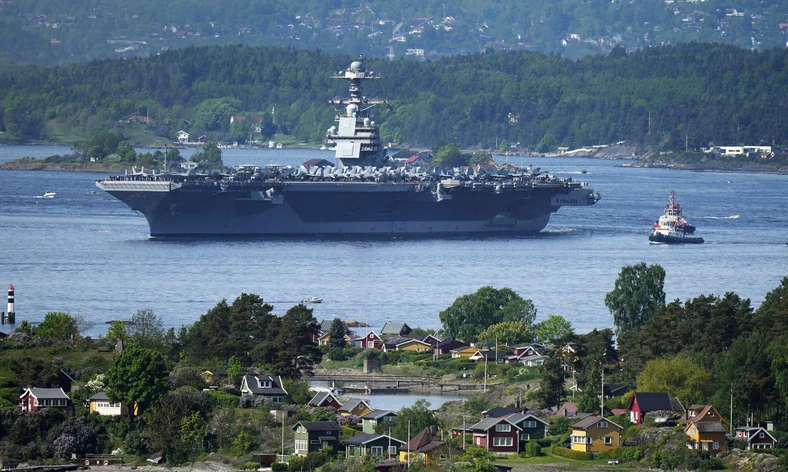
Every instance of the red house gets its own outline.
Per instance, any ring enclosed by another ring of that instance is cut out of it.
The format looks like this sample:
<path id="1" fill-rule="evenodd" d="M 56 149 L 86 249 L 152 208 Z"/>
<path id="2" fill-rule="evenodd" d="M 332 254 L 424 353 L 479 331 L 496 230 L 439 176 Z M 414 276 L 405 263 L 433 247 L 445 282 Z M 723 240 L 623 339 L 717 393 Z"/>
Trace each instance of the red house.
<path id="1" fill-rule="evenodd" d="M 630 420 L 634 423 L 641 425 L 645 415 L 651 412 L 674 412 L 680 415 L 684 414 L 685 410 L 677 398 L 671 398 L 667 393 L 663 392 L 651 393 L 653 392 L 634 392 L 627 409 L 630 413 Z M 656 422 L 664 422 L 666 419 L 657 417 Z"/>
<path id="2" fill-rule="evenodd" d="M 338 400 L 332 393 L 328 392 L 319 392 L 309 401 L 308 405 L 310 408 L 323 407 L 328 407 L 336 409 L 340 408 L 341 404 Z"/>
<path id="3" fill-rule="evenodd" d="M 451 354 L 451 350 L 461 347 L 467 347 L 469 344 L 457 340 L 450 339 L 439 342 L 433 349 L 434 354 L 439 355 Z"/>
<path id="4" fill-rule="evenodd" d="M 43 388 L 34 387 L 27 388 L 19 398 L 21 407 L 23 411 L 34 412 L 44 408 L 56 408 L 66 410 L 71 409 L 71 403 L 70 399 L 65 393 L 62 388 Z"/>
<path id="5" fill-rule="evenodd" d="M 382 349 L 384 344 L 384 343 L 380 336 L 370 330 L 364 337 L 360 339 L 360 347 L 364 349 Z"/>
<path id="6" fill-rule="evenodd" d="M 747 441 L 747 450 L 756 449 L 767 449 L 774 448 L 776 440 L 766 429 L 759 427 L 740 427 L 736 429 L 736 439 Z"/>
<path id="7" fill-rule="evenodd" d="M 516 454 L 520 452 L 520 443 L 519 438 L 521 427 L 511 423 L 507 418 L 492 418 L 486 418 L 467 429 L 473 433 L 473 444 L 478 447 L 486 448 L 491 452 L 503 454 Z"/>

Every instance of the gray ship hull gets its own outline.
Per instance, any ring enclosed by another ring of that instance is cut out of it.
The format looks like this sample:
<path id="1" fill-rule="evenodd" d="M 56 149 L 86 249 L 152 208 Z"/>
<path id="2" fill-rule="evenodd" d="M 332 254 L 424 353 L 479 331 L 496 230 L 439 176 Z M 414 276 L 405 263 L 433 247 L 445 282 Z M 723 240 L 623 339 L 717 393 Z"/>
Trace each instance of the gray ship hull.
<path id="1" fill-rule="evenodd" d="M 376 183 L 299 182 L 216 186 L 211 185 L 172 187 L 166 182 L 149 182 L 136 188 L 125 183 L 105 182 L 98 183 L 100 187 L 146 217 L 152 237 L 292 237 L 359 237 L 474 235 L 526 234 L 540 232 L 548 224 L 550 215 L 563 205 L 588 205 L 593 203 L 592 191 L 584 188 L 546 187 L 498 191 L 489 188 L 481 189 L 461 188 L 437 196 L 429 186 L 411 183 L 384 184 Z"/>

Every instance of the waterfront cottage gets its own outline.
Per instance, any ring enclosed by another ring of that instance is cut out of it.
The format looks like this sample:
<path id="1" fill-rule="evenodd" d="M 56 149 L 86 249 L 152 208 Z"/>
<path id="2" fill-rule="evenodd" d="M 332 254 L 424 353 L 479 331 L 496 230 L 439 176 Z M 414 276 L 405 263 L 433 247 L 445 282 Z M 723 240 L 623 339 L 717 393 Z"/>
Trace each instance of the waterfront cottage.
<path id="1" fill-rule="evenodd" d="M 460 346 L 450 350 L 452 358 L 468 358 L 473 355 L 478 351 L 478 347 L 468 346 Z"/>
<path id="2" fill-rule="evenodd" d="M 519 440 L 521 428 L 516 425 L 511 423 L 507 418 L 496 418 L 492 417 L 484 419 L 468 428 L 473 433 L 473 444 L 478 447 L 486 448 L 491 452 L 503 454 L 516 454 L 520 452 L 520 440 Z"/>
<path id="3" fill-rule="evenodd" d="M 334 447 L 338 444 L 340 427 L 335 421 L 300 421 L 292 427 L 295 439 L 294 450 L 296 455 L 304 456 L 311 452 L 320 451 L 327 447 Z"/>
<path id="4" fill-rule="evenodd" d="M 677 422 L 679 424 L 686 424 L 690 422 L 711 421 L 721 422 L 727 425 L 727 423 L 721 414 L 711 405 L 691 405 Z"/>
<path id="5" fill-rule="evenodd" d="M 340 408 L 341 404 L 337 398 L 333 394 L 329 392 L 319 392 L 309 401 L 308 406 L 311 408 L 322 407 L 338 409 Z"/>
<path id="6" fill-rule="evenodd" d="M 351 398 L 343 405 L 337 411 L 343 416 L 349 416 L 353 415 L 361 417 L 372 411 L 372 409 L 363 399 Z"/>
<path id="7" fill-rule="evenodd" d="M 72 407 L 71 401 L 62 388 L 46 388 L 32 387 L 26 389 L 19 398 L 22 411 L 30 412 L 34 412 L 44 408 L 56 408 L 62 410 L 70 410 Z"/>
<path id="8" fill-rule="evenodd" d="M 358 458 L 366 456 L 373 456 L 386 459 L 396 459 L 399 455 L 399 451 L 405 444 L 405 442 L 387 435 L 362 433 L 362 434 L 341 441 L 346 447 L 346 458 L 354 457 Z"/>
<path id="9" fill-rule="evenodd" d="M 397 415 L 395 412 L 387 410 L 373 410 L 361 417 L 362 423 L 362 431 L 365 433 L 372 434 L 376 432 L 376 428 L 381 424 L 392 421 Z"/>
<path id="10" fill-rule="evenodd" d="M 740 427 L 736 429 L 736 439 L 743 440 L 747 442 L 747 450 L 758 449 L 769 449 L 774 448 L 776 440 L 767 430 L 762 427 Z"/>
<path id="11" fill-rule="evenodd" d="M 604 418 L 595 415 L 591 415 L 572 426 L 571 445 L 572 450 L 584 452 L 600 452 L 619 447 L 621 445 L 620 436 L 623 429 L 624 428 Z"/>
<path id="12" fill-rule="evenodd" d="M 365 336 L 358 339 L 359 347 L 366 349 L 383 349 L 384 343 L 383 339 L 377 334 L 370 330 Z"/>
<path id="13" fill-rule="evenodd" d="M 287 393 L 283 386 L 282 381 L 280 376 L 264 375 L 244 375 L 241 384 L 241 397 L 248 396 L 261 397 L 270 402 L 277 403 L 284 403 L 286 398 Z"/>
<path id="14" fill-rule="evenodd" d="M 95 413 L 106 416 L 113 416 L 128 415 L 128 409 L 127 405 L 120 402 L 112 402 L 105 391 L 101 391 L 88 398 L 89 413 Z M 134 416 L 137 416 L 139 412 L 138 405 L 135 404 L 134 409 Z"/>
<path id="15" fill-rule="evenodd" d="M 713 421 L 701 421 L 697 422 L 689 422 L 685 428 L 685 434 L 691 439 L 693 448 L 714 455 L 719 454 L 725 450 L 727 441 L 726 436 L 726 428 L 721 422 Z"/>

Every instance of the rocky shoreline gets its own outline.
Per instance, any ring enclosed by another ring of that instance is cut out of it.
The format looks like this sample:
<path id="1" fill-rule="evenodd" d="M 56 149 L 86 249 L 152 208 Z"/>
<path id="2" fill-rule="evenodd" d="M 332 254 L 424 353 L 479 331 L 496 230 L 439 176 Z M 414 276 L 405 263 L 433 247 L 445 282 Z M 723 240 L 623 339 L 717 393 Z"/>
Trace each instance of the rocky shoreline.
<path id="1" fill-rule="evenodd" d="M 49 171 L 74 172 L 116 173 L 121 172 L 129 167 L 128 164 L 107 165 L 102 163 L 93 162 L 81 163 L 52 163 L 30 157 L 24 157 L 0 164 L 0 169 L 5 170 Z"/>

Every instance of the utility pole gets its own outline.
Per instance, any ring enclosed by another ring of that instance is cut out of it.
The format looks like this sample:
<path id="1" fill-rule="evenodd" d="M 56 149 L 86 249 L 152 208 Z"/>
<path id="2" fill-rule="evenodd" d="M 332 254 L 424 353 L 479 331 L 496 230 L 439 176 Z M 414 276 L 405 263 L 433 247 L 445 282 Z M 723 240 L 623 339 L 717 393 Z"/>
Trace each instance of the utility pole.
<path id="1" fill-rule="evenodd" d="M 601 381 L 602 385 L 601 392 L 601 412 L 600 416 L 604 418 L 604 401 L 605 397 L 604 386 L 604 364 L 606 356 L 606 350 L 603 354 L 603 355 L 600 367 L 601 367 Z"/>
<path id="2" fill-rule="evenodd" d="M 733 392 L 732 385 L 731 383 L 730 392 L 730 423 L 729 427 L 731 436 L 733 433 Z"/>
<path id="3" fill-rule="evenodd" d="M 467 417 L 463 416 L 463 422 L 462 441 L 462 449 L 465 450 L 466 446 L 466 418 Z"/>
<path id="4" fill-rule="evenodd" d="M 484 381 L 483 392 L 486 393 L 487 379 L 487 356 L 485 356 L 484 373 Z"/>
<path id="5" fill-rule="evenodd" d="M 407 456 L 407 463 L 408 469 L 410 466 L 410 460 L 411 462 L 410 453 L 410 439 L 411 435 L 410 430 L 410 421 L 408 421 L 408 431 Z"/>

